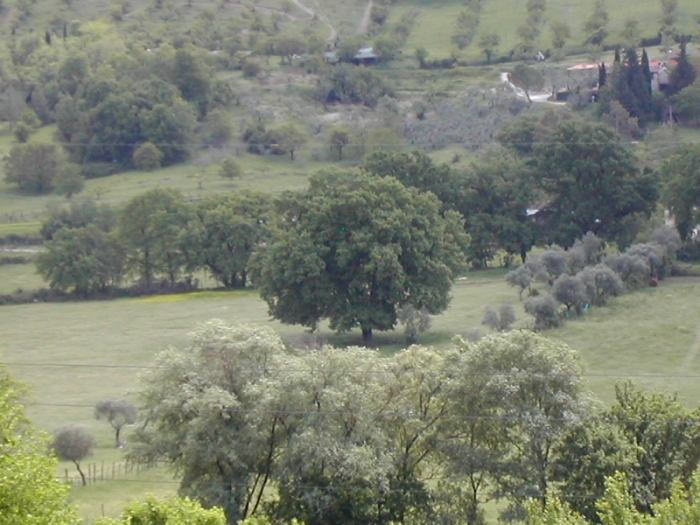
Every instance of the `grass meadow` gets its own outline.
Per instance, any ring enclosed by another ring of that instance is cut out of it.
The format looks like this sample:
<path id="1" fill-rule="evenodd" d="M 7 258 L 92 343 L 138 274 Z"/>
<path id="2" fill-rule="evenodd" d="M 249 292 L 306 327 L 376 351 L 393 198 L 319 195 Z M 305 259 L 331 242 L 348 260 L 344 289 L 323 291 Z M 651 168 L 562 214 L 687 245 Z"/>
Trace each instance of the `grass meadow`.
<path id="1" fill-rule="evenodd" d="M 28 413 L 36 424 L 47 433 L 68 422 L 86 426 L 97 437 L 99 445 L 89 463 L 109 465 L 123 461 L 123 452 L 113 448 L 114 435 L 107 423 L 93 419 L 93 407 L 98 401 L 122 397 L 137 388 L 139 371 L 148 366 L 156 353 L 170 345 L 183 345 L 194 325 L 212 318 L 269 326 L 290 342 L 306 334 L 300 327 L 283 325 L 268 318 L 266 306 L 255 291 L 206 291 L 196 293 L 103 301 L 32 304 L 0 307 L 0 353 L 12 374 L 32 387 Z M 615 299 L 608 307 L 594 310 L 545 335 L 564 341 L 579 351 L 586 366 L 586 382 L 595 395 L 608 403 L 613 398 L 615 382 L 629 380 L 647 388 L 677 392 L 691 406 L 697 406 L 700 394 L 700 330 L 695 312 L 700 286 L 699 278 L 671 278 L 654 287 Z M 434 319 L 432 330 L 420 337 L 420 343 L 445 347 L 454 335 L 486 330 L 480 325 L 485 307 L 509 303 L 517 306 L 520 327 L 529 323 L 519 303 L 516 291 L 503 282 L 504 269 L 473 272 L 455 284 L 451 308 Z M 175 492 L 177 485 L 166 469 L 158 468 L 82 487 L 75 486 L 72 497 L 89 523 L 101 515 L 116 515 L 123 504 L 146 493 L 163 495 Z M 404 347 L 402 332 L 377 333 L 378 350 L 388 354 Z M 338 345 L 360 344 L 361 338 L 357 332 L 336 336 L 323 326 L 318 336 Z M 75 473 L 71 464 L 62 464 L 58 474 Z"/>
<path id="2" fill-rule="evenodd" d="M 455 48 L 450 39 L 456 30 L 454 25 L 460 13 L 466 9 L 462 2 L 414 0 L 400 3 L 392 7 L 390 22 L 397 22 L 403 13 L 418 12 L 411 35 L 404 47 L 404 54 L 412 55 L 416 48 L 424 46 L 433 57 L 447 58 Z M 460 54 L 468 60 L 483 60 L 484 56 L 477 44 L 482 34 L 495 33 L 500 37 L 499 52 L 506 53 L 518 44 L 517 30 L 526 16 L 526 0 L 488 0 L 482 9 L 479 29 L 472 43 Z M 627 0 L 607 0 L 606 5 L 610 18 L 608 32 L 613 39 L 620 33 L 627 19 L 638 20 L 641 35 L 646 37 L 655 36 L 658 32 L 661 13 L 660 2 L 656 0 L 638 0 L 632 4 Z M 572 33 L 568 46 L 580 46 L 585 37 L 580 27 L 593 11 L 594 1 L 552 0 L 547 3 L 545 15 L 546 21 L 563 20 L 571 26 Z M 697 26 L 691 16 L 700 13 L 696 0 L 679 0 L 678 5 L 679 16 L 677 26 L 681 32 L 695 33 Z M 540 49 L 551 48 L 550 29 L 546 24 L 536 45 Z"/>

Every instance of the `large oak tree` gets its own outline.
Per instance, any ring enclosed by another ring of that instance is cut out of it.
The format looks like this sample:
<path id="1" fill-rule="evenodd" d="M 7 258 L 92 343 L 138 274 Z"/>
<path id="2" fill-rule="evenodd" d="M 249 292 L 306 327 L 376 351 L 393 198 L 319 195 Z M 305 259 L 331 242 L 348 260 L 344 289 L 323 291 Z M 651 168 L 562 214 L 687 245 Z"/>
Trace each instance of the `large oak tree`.
<path id="1" fill-rule="evenodd" d="M 397 310 L 406 303 L 434 314 L 442 311 L 449 305 L 451 284 L 464 262 L 462 248 L 467 240 L 462 228 L 463 218 L 456 212 L 440 213 L 440 203 L 436 197 L 405 186 L 392 177 L 378 178 L 354 171 L 318 173 L 311 178 L 310 188 L 303 193 L 291 194 L 282 200 L 279 220 L 272 240 L 259 252 L 252 262 L 254 278 L 272 316 L 287 324 L 300 324 L 314 329 L 322 319 L 329 319 L 331 328 L 343 332 L 360 326 L 365 343 L 371 343 L 373 330 L 390 330 L 397 323 Z"/>
<path id="2" fill-rule="evenodd" d="M 537 181 L 548 197 L 548 203 L 543 210 L 547 225 L 546 240 L 568 246 L 589 231 L 608 241 L 614 241 L 626 235 L 624 220 L 637 214 L 649 215 L 653 211 L 658 195 L 657 183 L 652 175 L 638 168 L 634 154 L 621 144 L 619 136 L 606 125 L 577 121 L 568 121 L 559 125 L 551 134 L 546 142 L 537 146 L 534 151 L 534 162 Z"/>

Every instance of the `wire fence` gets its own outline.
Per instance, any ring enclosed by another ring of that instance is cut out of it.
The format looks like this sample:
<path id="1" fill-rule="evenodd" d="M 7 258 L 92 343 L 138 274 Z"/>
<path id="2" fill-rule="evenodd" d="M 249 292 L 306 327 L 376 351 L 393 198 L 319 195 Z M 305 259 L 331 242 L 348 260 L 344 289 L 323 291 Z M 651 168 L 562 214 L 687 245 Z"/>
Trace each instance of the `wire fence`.
<path id="1" fill-rule="evenodd" d="M 144 462 L 138 461 L 128 458 L 121 461 L 104 461 L 81 464 L 81 469 L 85 477 L 85 485 L 89 485 L 107 481 L 118 480 L 127 478 L 153 468 L 166 466 L 166 462 L 162 461 Z M 59 478 L 66 483 L 77 486 L 83 485 L 83 479 L 76 468 L 70 469 L 65 467 L 63 475 Z"/>

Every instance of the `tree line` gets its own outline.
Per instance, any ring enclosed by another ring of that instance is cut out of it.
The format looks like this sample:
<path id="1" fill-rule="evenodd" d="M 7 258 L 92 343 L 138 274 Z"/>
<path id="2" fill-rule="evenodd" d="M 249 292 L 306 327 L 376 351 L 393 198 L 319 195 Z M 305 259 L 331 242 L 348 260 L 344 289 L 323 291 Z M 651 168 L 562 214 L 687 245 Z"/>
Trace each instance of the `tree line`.
<path id="1" fill-rule="evenodd" d="M 147 288 L 162 280 L 172 287 L 183 281 L 192 284 L 193 274 L 203 268 L 221 285 L 230 289 L 247 285 L 248 261 L 251 253 L 265 237 L 267 221 L 271 212 L 271 198 L 266 195 L 245 192 L 208 198 L 192 204 L 178 191 L 159 188 L 133 198 L 120 212 L 88 200 L 72 203 L 70 208 L 54 210 L 42 227 L 46 251 L 37 256 L 37 269 L 53 289 L 72 292 L 81 296 L 106 292 L 127 282 L 139 282 Z"/>
<path id="2" fill-rule="evenodd" d="M 642 287 L 658 285 L 659 280 L 674 272 L 677 254 L 681 246 L 681 239 L 676 229 L 665 225 L 655 229 L 649 236 L 649 242 L 633 244 L 623 252 L 604 254 L 602 241 L 590 232 L 566 250 L 557 245 L 553 245 L 543 252 L 535 255 L 529 255 L 526 262 L 506 275 L 505 280 L 510 284 L 519 288 L 520 300 L 527 289 L 531 297 L 524 302 L 525 311 L 535 317 L 534 330 L 541 330 L 559 326 L 565 318 L 576 316 L 593 306 L 604 306 L 610 298 Z M 533 287 L 538 281 L 546 284 L 546 295 L 542 295 L 538 289 Z"/>
<path id="3" fill-rule="evenodd" d="M 285 322 L 314 328 L 324 318 L 341 332 L 360 327 L 369 342 L 373 329 L 393 329 L 404 306 L 435 314 L 447 308 L 451 283 L 468 264 L 482 268 L 499 252 L 527 263 L 515 274 L 533 280 L 542 273 L 526 257 L 533 245 L 570 245 L 590 232 L 598 242 L 616 244 L 621 253 L 605 261 L 629 287 L 644 281 L 639 272 L 655 278 L 664 276 L 654 260 L 673 258 L 676 252 L 694 246 L 691 225 L 697 216 L 693 179 L 698 148 L 683 148 L 665 160 L 659 173 L 639 168 L 635 156 L 608 126 L 565 118 L 549 127 L 531 116 L 507 125 L 498 137 L 502 143 L 465 172 L 434 163 L 423 153 L 373 152 L 359 169 L 320 172 L 311 177 L 309 189 L 276 197 L 244 192 L 190 202 L 178 191 L 159 188 L 133 198 L 119 212 L 90 202 L 76 202 L 67 210 L 55 210 L 43 226 L 46 251 L 37 257 L 37 269 L 54 289 L 84 295 L 103 293 L 128 283 L 196 286 L 196 273 L 204 271 L 225 288 L 257 285 L 273 316 Z M 646 226 L 661 194 L 678 220 L 681 239 L 668 239 L 647 250 L 643 244 L 628 248 Z M 548 250 L 546 263 L 567 269 L 547 274 L 550 286 L 562 274 L 592 271 L 579 256 L 571 267 L 558 263 L 581 250 Z M 588 302 L 605 302 L 602 295 L 576 304 L 564 301 L 574 312 Z M 644 264 L 626 264 L 629 257 L 645 258 Z M 645 267 L 636 274 L 628 268 Z"/>
<path id="4" fill-rule="evenodd" d="M 511 520 L 524 519 L 529 500 L 550 506 L 554 496 L 594 523 L 600 522 L 595 503 L 605 495 L 606 478 L 625 471 L 630 484 L 630 509 L 647 515 L 678 490 L 677 482 L 689 486 L 697 465 L 698 437 L 697 410 L 688 409 L 672 395 L 645 392 L 628 383 L 617 385 L 615 402 L 608 408 L 598 408 L 583 386 L 583 368 L 577 354 L 563 344 L 524 330 L 494 335 L 473 343 L 458 337 L 446 351 L 415 346 L 387 358 L 367 349 L 318 347 L 291 350 L 269 329 L 229 325 L 219 320 L 200 325 L 185 348 L 164 351 L 144 377 L 138 400 L 148 424 L 137 429 L 134 456 L 150 460 L 167 459 L 182 477 L 181 493 L 198 499 L 206 506 L 222 506 L 230 523 L 263 513 L 273 523 L 295 520 L 310 525 L 326 523 L 483 523 L 483 504 L 494 499 L 506 501 L 501 518 Z"/>

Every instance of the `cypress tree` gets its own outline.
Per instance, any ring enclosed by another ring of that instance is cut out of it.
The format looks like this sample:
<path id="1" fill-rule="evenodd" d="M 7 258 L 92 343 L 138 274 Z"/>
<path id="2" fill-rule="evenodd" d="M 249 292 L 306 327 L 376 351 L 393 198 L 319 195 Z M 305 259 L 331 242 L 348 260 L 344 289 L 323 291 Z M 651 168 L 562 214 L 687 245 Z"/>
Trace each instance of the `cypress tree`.
<path id="1" fill-rule="evenodd" d="M 650 84 L 639 62 L 635 49 L 630 48 L 626 52 L 624 61 L 614 61 L 611 76 L 605 80 L 607 84 L 602 99 L 601 112 L 609 111 L 611 101 L 616 100 L 627 110 L 632 117 L 637 117 L 642 124 L 652 121 L 656 117 L 657 111 L 657 106 L 650 89 Z"/>
<path id="2" fill-rule="evenodd" d="M 641 64 L 642 72 L 646 80 L 647 85 L 650 96 L 652 93 L 652 75 L 649 61 L 647 53 L 645 49 L 643 49 Z"/>
<path id="3" fill-rule="evenodd" d="M 676 94 L 686 87 L 692 84 L 695 80 L 697 75 L 694 66 L 688 61 L 686 46 L 686 40 L 682 38 L 680 46 L 680 54 L 678 58 L 676 67 L 671 72 L 669 78 L 669 85 L 667 91 L 667 96 L 672 96 Z"/>
<path id="4" fill-rule="evenodd" d="M 598 82 L 599 88 L 601 88 L 606 85 L 607 79 L 607 72 L 606 67 L 604 63 L 599 64 L 599 77 Z"/>

